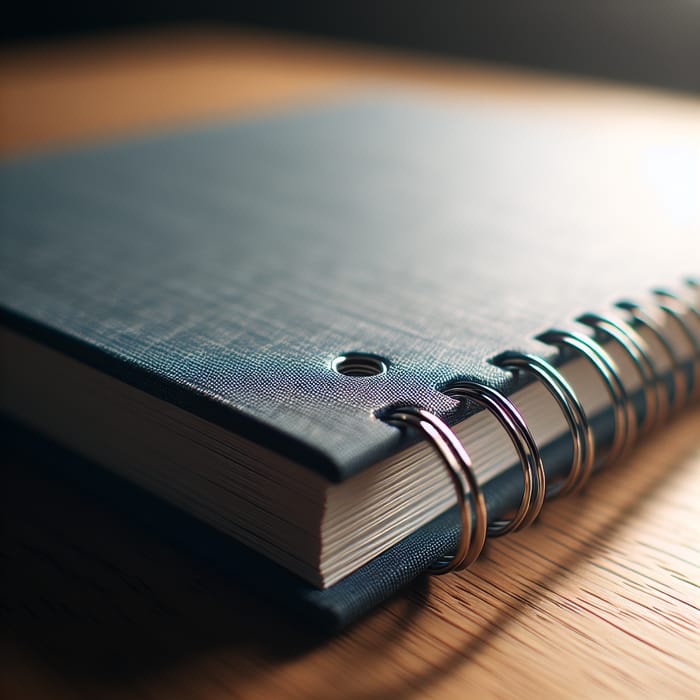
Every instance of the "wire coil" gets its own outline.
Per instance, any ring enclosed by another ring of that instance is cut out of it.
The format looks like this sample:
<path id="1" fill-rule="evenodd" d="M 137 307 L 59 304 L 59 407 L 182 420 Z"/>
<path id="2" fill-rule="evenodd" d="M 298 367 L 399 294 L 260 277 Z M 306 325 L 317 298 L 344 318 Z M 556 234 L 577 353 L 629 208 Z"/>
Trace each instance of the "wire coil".
<path id="1" fill-rule="evenodd" d="M 501 536 L 528 526 L 538 517 L 544 501 L 546 487 L 544 468 L 537 444 L 525 420 L 512 402 L 501 393 L 487 386 L 474 382 L 455 382 L 443 391 L 452 398 L 469 399 L 481 405 L 495 416 L 510 438 L 520 459 L 524 483 L 524 487 L 521 502 L 515 514 L 509 519 L 496 521 L 489 526 L 488 533 L 490 537 Z"/>
<path id="2" fill-rule="evenodd" d="M 595 331 L 599 341 L 606 336 L 617 342 L 623 349 L 636 367 L 641 380 L 645 398 L 645 414 L 643 420 L 638 422 L 640 433 L 645 434 L 665 421 L 668 415 L 668 394 L 663 390 L 660 380 L 660 373 L 655 369 L 649 348 L 641 335 L 629 324 L 596 313 L 588 313 L 576 319 L 581 323 L 591 328 Z"/>
<path id="3" fill-rule="evenodd" d="M 614 413 L 614 435 L 613 442 L 605 461 L 612 462 L 626 454 L 629 450 L 636 437 L 636 420 L 633 407 L 619 375 L 619 369 L 607 352 L 598 343 L 588 336 L 581 333 L 571 331 L 551 330 L 536 337 L 543 343 L 573 350 L 587 359 L 596 370 L 603 382 L 609 395 Z"/>
<path id="4" fill-rule="evenodd" d="M 447 468 L 456 491 L 461 523 L 461 534 L 455 553 L 435 562 L 430 566 L 429 571 L 435 574 L 443 574 L 456 569 L 466 568 L 479 556 L 485 543 L 487 528 L 487 512 L 483 495 L 472 469 L 471 459 L 460 441 L 449 427 L 437 416 L 425 410 L 414 407 L 405 407 L 392 410 L 383 420 L 396 424 L 406 424 L 420 429 L 431 442 L 439 454 Z M 476 516 L 476 523 L 472 526 L 472 507 Z M 471 497 L 471 507 L 466 495 L 467 491 Z"/>
<path id="5" fill-rule="evenodd" d="M 565 480 L 547 485 L 546 496 L 550 497 L 578 491 L 585 484 L 593 467 L 594 453 L 593 433 L 582 405 L 571 386 L 557 369 L 544 359 L 534 355 L 509 351 L 494 360 L 494 364 L 506 370 L 529 371 L 541 380 L 546 388 L 558 404 L 570 428 L 573 442 L 573 453 L 572 462 Z"/>
<path id="6" fill-rule="evenodd" d="M 435 414 L 416 406 L 393 408 L 381 417 L 392 425 L 420 430 L 440 456 L 454 488 L 462 526 L 455 552 L 439 559 L 428 568 L 429 573 L 440 574 L 466 568 L 479 557 L 488 537 L 497 537 L 528 527 L 539 516 L 546 498 L 579 492 L 595 469 L 625 456 L 639 437 L 650 432 L 667 420 L 670 414 L 700 395 L 700 313 L 694 303 L 665 289 L 655 289 L 655 312 L 674 324 L 692 352 L 690 367 L 666 335 L 666 326 L 639 304 L 625 300 L 614 305 L 627 314 L 628 320 L 595 313 L 586 313 L 575 319 L 593 333 L 552 329 L 536 336 L 537 340 L 558 350 L 557 366 L 572 356 L 580 356 L 593 369 L 605 388 L 613 414 L 613 433 L 607 453 L 601 457 L 585 407 L 569 381 L 553 362 L 534 354 L 512 351 L 502 353 L 491 360 L 492 364 L 506 371 L 526 374 L 543 385 L 562 413 L 572 443 L 571 464 L 561 478 L 548 484 L 539 447 L 525 418 L 512 400 L 496 389 L 475 381 L 453 381 L 442 392 L 454 399 L 476 403 L 494 417 L 507 434 L 519 459 L 524 489 L 519 504 L 510 517 L 489 520 L 485 499 L 467 450 L 449 425 Z M 618 366 L 607 349 L 609 343 L 616 343 L 635 370 L 645 409 L 637 409 Z M 685 290 L 698 297 L 700 290 L 697 280 L 688 279 Z M 669 371 L 658 364 L 658 351 L 668 360 Z M 647 338 L 654 339 L 656 354 Z"/>
<path id="7" fill-rule="evenodd" d="M 630 313 L 633 324 L 637 327 L 644 328 L 657 342 L 668 358 L 673 369 L 673 375 L 672 397 L 670 403 L 671 412 L 677 412 L 685 405 L 689 397 L 689 384 L 679 356 L 664 334 L 663 327 L 649 314 L 642 309 L 638 304 L 628 301 L 622 301 L 617 303 L 617 307 Z"/>

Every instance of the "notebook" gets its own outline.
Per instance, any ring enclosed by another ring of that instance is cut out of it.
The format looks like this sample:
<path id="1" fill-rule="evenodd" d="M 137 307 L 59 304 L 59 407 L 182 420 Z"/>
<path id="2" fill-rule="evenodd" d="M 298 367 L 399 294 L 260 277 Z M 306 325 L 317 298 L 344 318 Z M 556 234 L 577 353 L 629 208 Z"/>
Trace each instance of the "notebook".
<path id="1" fill-rule="evenodd" d="M 598 123 L 579 115 L 402 94 L 370 94 L 233 123 L 222 123 L 6 161 L 0 168 L 2 239 L 0 282 L 3 414 L 81 457 L 70 461 L 72 477 L 111 496 L 128 517 L 140 520 L 333 629 L 348 624 L 425 571 L 440 573 L 466 566 L 478 557 L 488 537 L 508 534 L 532 524 L 550 497 L 573 494 L 699 394 L 700 136 L 638 121 Z"/>

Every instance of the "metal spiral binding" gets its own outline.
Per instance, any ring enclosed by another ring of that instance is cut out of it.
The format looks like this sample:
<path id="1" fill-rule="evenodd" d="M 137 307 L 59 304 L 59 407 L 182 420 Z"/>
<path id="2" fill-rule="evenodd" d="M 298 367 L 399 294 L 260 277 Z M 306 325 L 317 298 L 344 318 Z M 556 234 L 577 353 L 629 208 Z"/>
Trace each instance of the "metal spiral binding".
<path id="1" fill-rule="evenodd" d="M 448 469 L 456 492 L 461 522 L 461 534 L 455 553 L 435 562 L 428 568 L 432 574 L 443 574 L 453 570 L 465 568 L 478 558 L 484 546 L 487 532 L 487 511 L 483 495 L 472 469 L 471 460 L 463 445 L 450 428 L 437 416 L 425 410 L 414 407 L 404 407 L 392 410 L 390 414 L 384 417 L 385 421 L 396 424 L 405 424 L 418 428 L 426 435 L 440 455 Z M 472 526 L 472 510 L 466 495 L 467 490 L 470 494 L 477 522 Z"/>
<path id="2" fill-rule="evenodd" d="M 700 321 L 700 314 L 692 304 L 686 302 L 678 296 L 664 289 L 655 289 L 654 294 L 660 299 L 665 301 L 659 304 L 659 308 L 676 322 L 693 348 L 695 359 L 693 366 L 691 384 L 691 389 L 689 400 L 696 400 L 700 394 L 700 336 L 697 335 L 683 317 L 684 312 L 694 314 Z"/>
<path id="3" fill-rule="evenodd" d="M 660 373 L 656 371 L 646 342 L 632 326 L 624 322 L 620 322 L 612 318 L 588 312 L 576 320 L 593 329 L 600 341 L 605 335 L 617 342 L 625 351 L 634 364 L 640 376 L 645 398 L 645 414 L 643 422 L 638 422 L 640 433 L 645 434 L 665 421 L 669 411 L 669 399 L 667 389 L 661 378 Z"/>
<path id="4" fill-rule="evenodd" d="M 638 326 L 646 328 L 657 340 L 670 360 L 674 375 L 673 390 L 673 398 L 671 404 L 671 411 L 676 412 L 682 408 L 688 400 L 690 388 L 680 360 L 675 350 L 667 340 L 659 324 L 635 302 L 627 301 L 621 301 L 616 304 L 617 308 L 627 311 L 630 315 L 633 322 Z"/>
<path id="5" fill-rule="evenodd" d="M 492 363 L 506 370 L 524 370 L 532 373 L 541 380 L 548 391 L 557 402 L 570 428 L 573 442 L 573 459 L 567 477 L 562 481 L 547 485 L 546 496 L 552 497 L 578 491 L 585 483 L 590 475 L 594 461 L 594 448 L 593 433 L 584 410 L 572 387 L 555 367 L 539 356 L 509 351 L 494 359 Z"/>
<path id="6" fill-rule="evenodd" d="M 383 419 L 393 425 L 414 427 L 422 431 L 442 458 L 454 486 L 461 519 L 461 534 L 455 553 L 433 563 L 428 570 L 435 575 L 466 568 L 478 558 L 488 537 L 497 537 L 523 528 L 533 523 L 541 511 L 545 498 L 580 491 L 595 467 L 615 460 L 626 454 L 638 437 L 654 429 L 689 400 L 700 396 L 700 331 L 694 330 L 684 316 L 693 315 L 700 330 L 700 312 L 692 302 L 665 289 L 656 289 L 657 307 L 677 324 L 693 349 L 694 359 L 690 380 L 676 351 L 665 336 L 662 326 L 638 304 L 628 301 L 617 302 L 616 307 L 629 314 L 629 321 L 592 313 L 583 314 L 576 320 L 594 331 L 594 337 L 583 333 L 553 329 L 536 336 L 537 340 L 566 352 L 580 355 L 589 362 L 605 385 L 614 415 L 614 430 L 612 444 L 603 459 L 597 457 L 593 432 L 584 407 L 566 378 L 552 363 L 536 355 L 512 351 L 505 352 L 490 361 L 506 371 L 530 373 L 541 382 L 556 402 L 568 425 L 572 442 L 572 463 L 566 475 L 559 481 L 547 485 L 540 451 L 525 419 L 510 399 L 491 387 L 472 381 L 455 381 L 442 391 L 449 397 L 474 401 L 490 412 L 505 430 L 519 457 L 524 484 L 521 502 L 513 516 L 490 524 L 483 494 L 473 470 L 471 460 L 461 441 L 444 421 L 431 412 L 412 406 L 392 409 Z M 603 346 L 603 342 L 615 342 L 623 349 L 638 373 L 645 403 L 644 417 L 639 418 L 620 376 L 618 367 Z M 638 331 L 644 327 L 658 342 L 670 361 L 673 380 L 671 397 L 665 377 L 654 361 L 649 345 Z M 700 293 L 700 282 L 688 278 L 685 285 L 696 293 Z"/>
<path id="7" fill-rule="evenodd" d="M 493 522 L 488 528 L 488 535 L 492 537 L 501 536 L 528 526 L 537 518 L 544 502 L 546 488 L 544 468 L 538 447 L 525 420 L 512 402 L 501 393 L 487 386 L 475 382 L 461 381 L 450 384 L 443 392 L 452 398 L 469 399 L 479 404 L 492 413 L 506 431 L 515 448 L 520 460 L 524 482 L 523 495 L 519 506 L 512 518 Z"/>
<path id="8" fill-rule="evenodd" d="M 612 462 L 624 455 L 628 452 L 636 437 L 636 419 L 633 407 L 619 376 L 619 370 L 610 356 L 598 343 L 588 336 L 581 333 L 557 330 L 551 330 L 537 336 L 537 340 L 557 347 L 570 349 L 580 354 L 590 362 L 597 371 L 604 383 L 611 400 L 614 414 L 614 436 L 612 446 L 604 461 Z"/>

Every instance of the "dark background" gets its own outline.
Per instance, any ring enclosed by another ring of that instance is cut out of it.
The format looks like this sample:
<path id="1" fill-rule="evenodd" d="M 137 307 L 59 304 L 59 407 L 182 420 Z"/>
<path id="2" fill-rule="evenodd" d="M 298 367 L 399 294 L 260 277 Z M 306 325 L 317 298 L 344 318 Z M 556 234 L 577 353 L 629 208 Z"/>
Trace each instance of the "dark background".
<path id="1" fill-rule="evenodd" d="M 233 24 L 263 27 L 444 54 L 474 58 L 700 92 L 700 0 L 495 0 L 491 2 L 395 0 L 340 2 L 316 0 L 241 2 L 237 0 L 203 0 L 196 2 L 149 0 L 80 0 L 64 3 L 17 2 L 3 11 L 0 34 L 4 43 L 155 26 Z"/>

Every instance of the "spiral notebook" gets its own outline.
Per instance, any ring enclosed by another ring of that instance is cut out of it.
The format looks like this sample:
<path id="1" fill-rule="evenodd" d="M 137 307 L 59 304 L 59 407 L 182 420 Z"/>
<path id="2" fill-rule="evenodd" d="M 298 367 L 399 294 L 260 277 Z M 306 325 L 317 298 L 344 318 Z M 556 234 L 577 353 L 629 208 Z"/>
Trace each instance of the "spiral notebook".
<path id="1" fill-rule="evenodd" d="M 579 115 L 404 95 L 371 95 L 230 124 L 219 124 L 5 162 L 0 168 L 3 237 L 0 276 L 3 414 L 77 454 L 68 469 L 79 481 L 107 491 L 125 511 L 301 610 L 336 628 L 349 623 L 428 569 L 438 573 L 466 567 L 478 557 L 487 537 L 507 534 L 531 525 L 549 498 L 577 492 L 594 473 L 621 458 L 641 436 L 652 431 L 698 395 L 700 350 L 700 196 L 700 138 L 645 123 L 594 123 Z"/>

